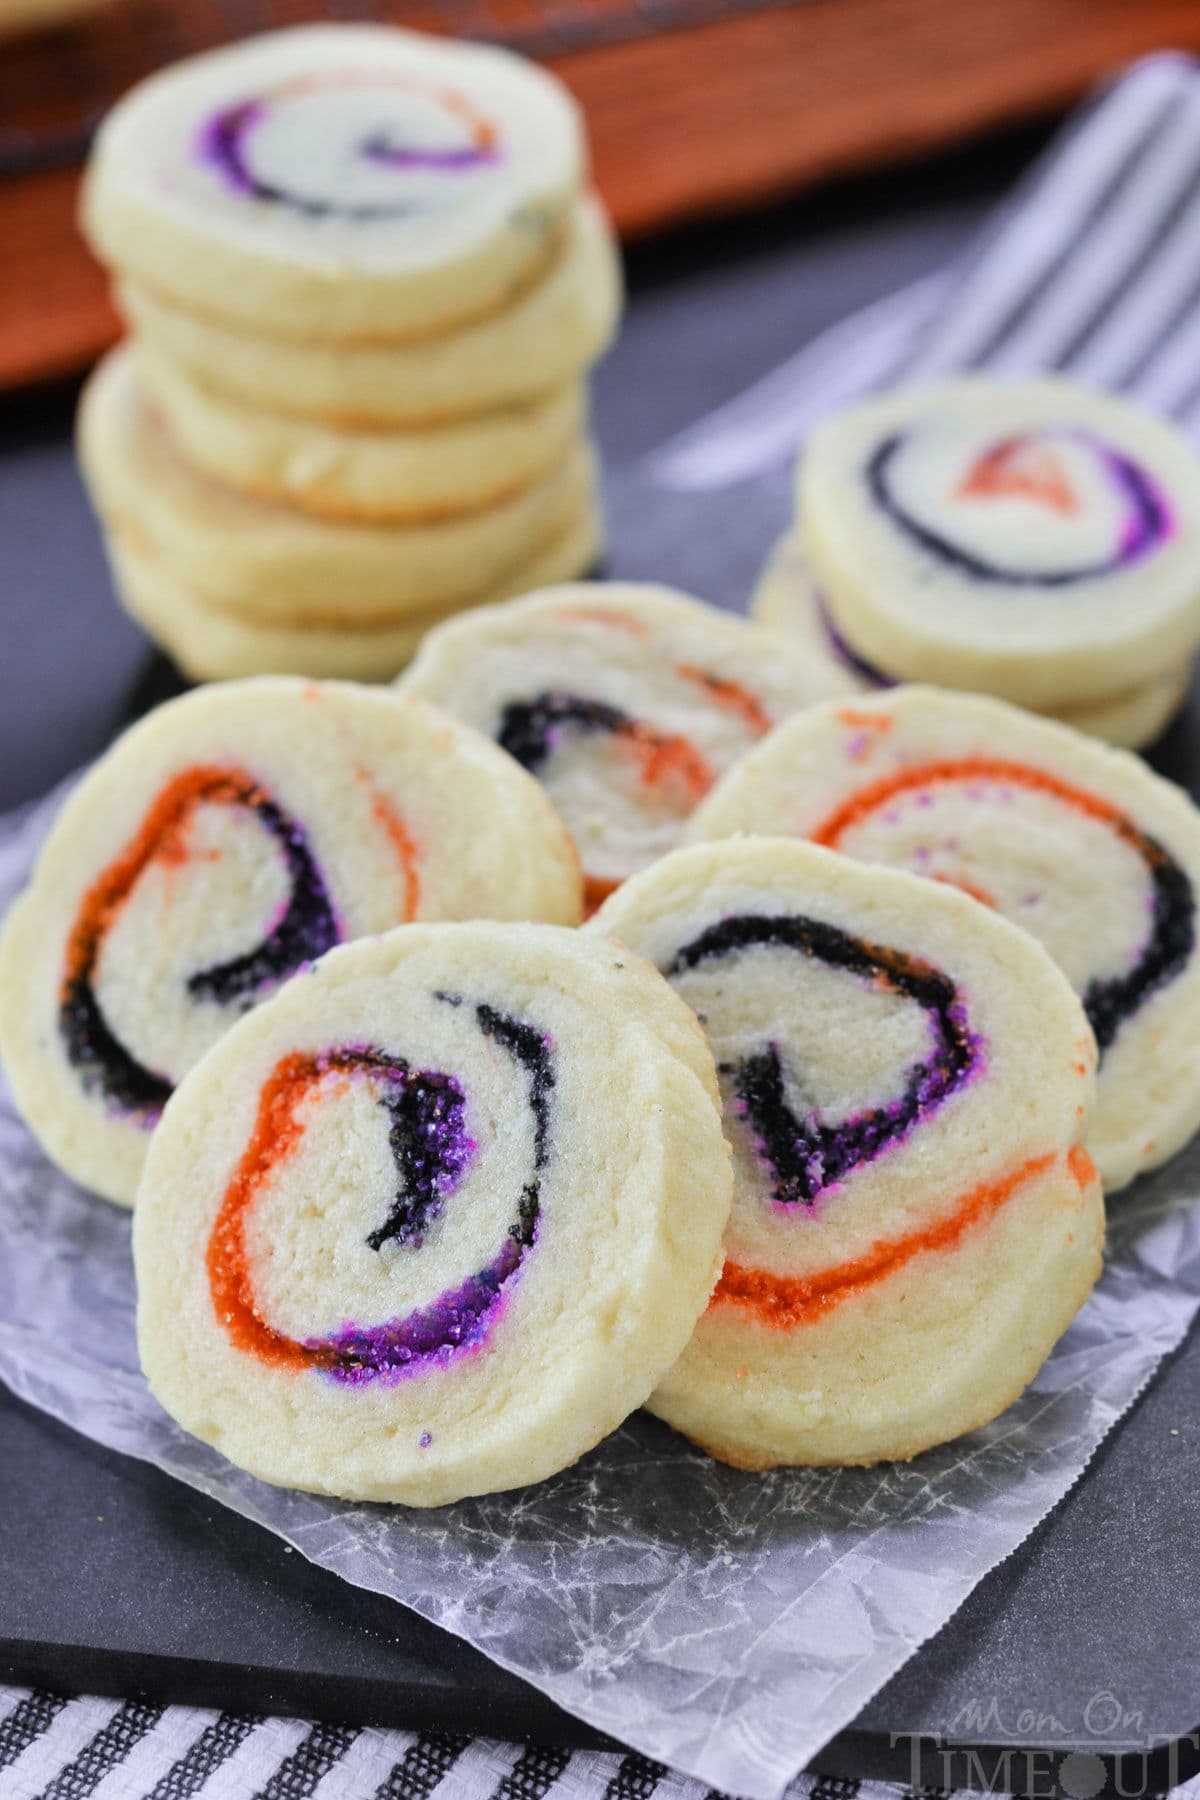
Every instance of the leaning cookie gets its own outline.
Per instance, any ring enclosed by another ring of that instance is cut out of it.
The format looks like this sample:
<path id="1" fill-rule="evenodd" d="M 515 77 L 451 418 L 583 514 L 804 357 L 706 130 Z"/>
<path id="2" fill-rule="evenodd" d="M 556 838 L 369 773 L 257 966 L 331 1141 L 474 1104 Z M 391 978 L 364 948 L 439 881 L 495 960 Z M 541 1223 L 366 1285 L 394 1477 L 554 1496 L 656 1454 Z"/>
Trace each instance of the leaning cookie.
<path id="1" fill-rule="evenodd" d="M 1200 641 L 1200 460 L 1180 432 L 1126 402 L 1055 378 L 1007 383 L 978 377 L 891 394 L 852 409 L 817 428 L 801 463 L 797 497 L 805 548 L 835 625 L 860 654 L 896 677 L 985 692 L 1045 710 L 1099 701 L 1159 678 L 1171 666 L 1191 657 Z"/>
<path id="2" fill-rule="evenodd" d="M 503 503 L 548 474 L 586 427 L 586 403 L 581 383 L 554 390 L 520 407 L 484 413 L 476 418 L 412 430 L 344 430 L 233 402 L 208 390 L 170 360 L 140 345 L 135 353 L 139 384 L 163 419 L 168 436 L 193 468 L 243 495 L 297 508 L 323 519 L 405 524 L 452 518 Z"/>
<path id="3" fill-rule="evenodd" d="M 432 701 L 492 737 L 541 780 L 575 837 L 584 867 L 588 902 L 595 905 L 626 877 L 672 847 L 686 818 L 718 777 L 777 722 L 829 691 L 804 656 L 786 641 L 677 592 L 649 585 L 610 583 L 556 587 L 452 621 L 431 632 L 401 683 L 402 691 Z"/>
<path id="4" fill-rule="evenodd" d="M 403 614 L 444 610 L 508 585 L 514 573 L 568 527 L 590 501 L 593 484 L 592 458 L 582 446 L 571 449 L 551 471 L 502 503 L 457 518 L 404 526 L 337 521 L 309 516 L 291 507 L 243 496 L 200 474 L 180 455 L 138 387 L 130 350 L 120 349 L 105 359 L 88 384 L 79 412 L 79 454 L 92 499 L 107 529 L 147 543 L 174 579 L 200 600 L 264 624 L 323 629 L 401 623 Z"/>
<path id="5" fill-rule="evenodd" d="M 1200 1004 L 1200 960 L 1196 945 L 1196 890 L 1200 880 L 1200 815 L 1185 795 L 1135 758 L 999 702 L 919 688 L 900 688 L 879 699 L 815 707 L 774 734 L 727 777 L 690 822 L 694 839 L 714 839 L 745 831 L 799 835 L 866 862 L 886 864 L 959 887 L 1040 939 L 1079 993 L 1101 1051 L 1097 1104 L 1086 1139 L 1109 1191 L 1164 1161 L 1200 1127 L 1200 1061 L 1195 1050 Z"/>
<path id="6" fill-rule="evenodd" d="M 127 732 L 79 783 L 57 820 L 26 890 L 9 915 L 0 942 L 0 1049 L 19 1109 L 49 1155 L 74 1179 L 121 1203 L 130 1205 L 151 1131 L 177 1082 L 242 1013 L 337 943 L 409 920 L 487 916 L 572 923 L 579 916 L 580 883 L 571 842 L 537 784 L 487 742 L 435 711 L 386 692 L 280 678 L 199 691 L 170 703 Z"/>
<path id="7" fill-rule="evenodd" d="M 800 648 L 832 696 L 838 692 L 874 694 L 897 683 L 857 651 L 835 625 L 815 580 L 798 533 L 781 538 L 770 554 L 752 602 L 752 617 L 765 627 L 790 637 Z M 1186 661 L 1138 686 L 1122 690 L 1102 700 L 1051 708 L 1049 714 L 1078 730 L 1122 748 L 1140 749 L 1157 741 L 1181 707 L 1191 684 L 1191 666 Z"/>
<path id="8" fill-rule="evenodd" d="M 911 1456 L 991 1420 L 1021 1393 L 1087 1296 L 1100 1270 L 1104 1212 L 1097 1173 L 1080 1143 L 1093 1093 L 1094 1043 L 1082 1010 L 1062 975 L 1032 938 L 958 894 L 787 840 L 750 838 L 680 850 L 626 884 L 587 927 L 653 960 L 702 1021 L 718 1062 L 734 1159 L 734 1199 L 721 1281 L 687 1351 L 657 1389 L 649 1408 L 722 1459 L 743 1467 L 874 1462 Z"/>
<path id="9" fill-rule="evenodd" d="M 107 116 L 97 137 L 84 190 L 83 223 L 98 258 L 201 313 L 279 337 L 403 341 L 498 309 L 545 268 L 582 180 L 585 154 L 578 111 L 563 85 L 530 62 L 504 51 L 385 27 L 343 23 L 274 32 L 177 63 L 136 86 Z"/>
<path id="10" fill-rule="evenodd" d="M 115 589 L 126 611 L 167 651 L 181 671 L 197 682 L 275 673 L 375 682 L 390 680 L 411 660 L 426 633 L 449 616 L 438 612 L 406 615 L 401 623 L 382 622 L 373 626 L 334 625 L 305 627 L 253 621 L 199 599 L 173 578 L 151 546 L 111 532 L 105 542 Z M 583 506 L 568 526 L 498 588 L 476 595 L 470 603 L 481 605 L 585 574 L 603 552 L 602 525 L 591 506 Z"/>
<path id="11" fill-rule="evenodd" d="M 644 1401 L 685 1345 L 718 1276 L 732 1185 L 711 1057 L 693 1018 L 652 968 L 607 944 L 550 927 L 475 924 L 412 927 L 335 951 L 235 1028 L 184 1082 L 167 1108 L 148 1157 L 134 1220 L 139 1352 L 154 1394 L 181 1424 L 265 1481 L 351 1498 L 429 1506 L 538 1481 L 574 1461 Z"/>
<path id="12" fill-rule="evenodd" d="M 189 373 L 194 382 L 233 400 L 340 428 L 415 428 L 522 404 L 577 380 L 608 346 L 616 327 L 622 295 L 619 258 L 604 212 L 594 200 L 584 199 L 567 219 L 565 238 L 545 273 L 501 311 L 472 324 L 409 344 L 332 345 L 316 341 L 300 343 L 224 325 L 176 305 L 133 279 L 117 283 L 118 307 L 139 339 Z"/>

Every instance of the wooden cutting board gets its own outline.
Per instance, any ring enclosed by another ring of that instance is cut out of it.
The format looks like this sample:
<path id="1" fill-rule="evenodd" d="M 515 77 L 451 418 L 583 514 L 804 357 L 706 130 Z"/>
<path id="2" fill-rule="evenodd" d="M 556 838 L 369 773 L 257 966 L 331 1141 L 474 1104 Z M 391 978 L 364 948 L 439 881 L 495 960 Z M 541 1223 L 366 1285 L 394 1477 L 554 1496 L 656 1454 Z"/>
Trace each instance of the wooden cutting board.
<path id="1" fill-rule="evenodd" d="M 992 127 L 1056 112 L 1137 55 L 1161 48 L 1200 49 L 1200 6 L 1193 0 L 925 0 L 495 0 L 410 0 L 380 7 L 373 17 L 508 42 L 548 60 L 587 110 L 599 186 L 627 240 L 700 216 L 764 202 L 815 181 L 926 154 Z M 118 332 L 103 278 L 78 239 L 74 221 L 79 168 L 97 118 L 130 82 L 182 54 L 263 28 L 321 16 L 364 16 L 370 7 L 299 0 L 113 0 L 109 7 L 72 28 L 0 47 L 0 389 L 73 373 L 87 366 Z"/>

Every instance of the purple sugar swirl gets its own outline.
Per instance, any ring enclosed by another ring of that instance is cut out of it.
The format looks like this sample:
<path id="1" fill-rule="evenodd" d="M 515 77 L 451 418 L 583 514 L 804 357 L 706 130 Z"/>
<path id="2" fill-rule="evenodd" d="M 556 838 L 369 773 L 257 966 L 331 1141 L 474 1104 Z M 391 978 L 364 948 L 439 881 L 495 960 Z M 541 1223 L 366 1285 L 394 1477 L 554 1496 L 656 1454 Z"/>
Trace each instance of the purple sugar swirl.
<path id="1" fill-rule="evenodd" d="M 1170 503 L 1163 489 L 1145 468 L 1092 433 L 1077 429 L 1047 427 L 1021 436 L 1033 443 L 1046 436 L 1065 436 L 1085 446 L 1099 462 L 1110 485 L 1126 509 L 1115 553 L 1098 561 L 1056 570 L 1025 570 L 996 562 L 966 548 L 947 534 L 921 521 L 900 499 L 893 484 L 897 461 L 918 435 L 915 430 L 894 432 L 877 445 L 866 466 L 865 479 L 872 499 L 889 520 L 926 553 L 973 579 L 990 585 L 1058 589 L 1118 573 L 1148 558 L 1172 536 L 1174 527 Z"/>
<path id="2" fill-rule="evenodd" d="M 537 1239 L 543 1171 L 550 1157 L 550 1099 L 555 1083 L 551 1043 L 534 1025 L 482 1003 L 472 1009 L 479 1030 L 509 1055 L 526 1076 L 534 1129 L 533 1168 L 517 1199 L 513 1219 L 497 1253 L 483 1267 L 410 1314 L 367 1327 L 348 1321 L 330 1335 L 305 1340 L 323 1372 L 342 1383 L 361 1384 L 374 1380 L 393 1381 L 445 1364 L 486 1341 L 510 1288 Z M 390 1120 L 389 1142 L 397 1174 L 397 1190 L 386 1220 L 365 1239 L 374 1251 L 394 1242 L 404 1253 L 420 1250 L 428 1229 L 463 1178 L 477 1148 L 466 1132 L 466 1097 L 454 1077 L 440 1072 L 412 1071 L 403 1061 L 373 1049 L 339 1052 L 359 1071 L 381 1077 L 386 1085 L 382 1101 Z M 461 995 L 436 995 L 447 1004 L 462 1006 Z"/>
<path id="3" fill-rule="evenodd" d="M 408 217 L 427 209 L 428 199 L 411 193 L 382 200 L 355 202 L 293 190 L 263 176 L 254 168 L 254 134 L 270 120 L 273 107 L 312 90 L 310 84 L 299 83 L 239 102 L 211 116 L 202 125 L 195 139 L 195 157 L 215 170 L 232 192 L 250 200 L 286 207 L 310 219 L 342 218 L 359 224 Z M 349 146 L 350 156 L 375 167 L 400 173 L 439 173 L 454 177 L 497 165 L 503 159 L 491 125 L 471 117 L 465 104 L 431 89 L 422 91 L 423 98 L 447 111 L 457 126 L 470 132 L 470 141 L 435 149 L 402 141 L 386 121 L 371 124 L 365 116 L 362 136 Z M 342 76 L 341 85 L 362 90 L 366 115 L 374 98 L 377 118 L 379 96 L 386 91 L 382 83 L 366 77 Z M 331 77 L 325 86 L 336 86 L 339 78 Z"/>
<path id="4" fill-rule="evenodd" d="M 815 1110 L 799 1117 L 786 1098 L 784 1057 L 776 1041 L 719 1069 L 733 1091 L 736 1109 L 750 1125 L 756 1154 L 770 1176 L 772 1199 L 783 1208 L 813 1207 L 819 1195 L 834 1188 L 857 1168 L 895 1147 L 984 1067 L 983 1042 L 971 1029 L 956 987 L 943 972 L 899 950 L 877 945 L 805 915 L 738 914 L 721 919 L 679 950 L 663 972 L 671 979 L 708 962 L 743 956 L 763 947 L 782 948 L 870 981 L 918 1004 L 928 1017 L 930 1052 L 906 1071 L 902 1089 L 894 1099 L 830 1125 Z"/>

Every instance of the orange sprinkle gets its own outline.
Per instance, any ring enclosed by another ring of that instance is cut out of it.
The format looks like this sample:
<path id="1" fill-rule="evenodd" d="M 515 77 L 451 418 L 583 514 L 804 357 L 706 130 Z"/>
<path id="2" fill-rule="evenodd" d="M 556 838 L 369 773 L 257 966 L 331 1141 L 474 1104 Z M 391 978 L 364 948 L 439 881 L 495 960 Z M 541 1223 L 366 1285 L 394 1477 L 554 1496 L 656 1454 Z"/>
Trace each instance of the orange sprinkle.
<path id="1" fill-rule="evenodd" d="M 706 760 L 687 739 L 679 735 L 660 733 L 641 723 L 634 723 L 624 733 L 638 757 L 642 783 L 655 788 L 673 779 L 681 779 L 695 804 L 703 798 L 713 784 L 714 775 Z"/>
<path id="2" fill-rule="evenodd" d="M 1082 1145 L 1075 1145 L 1069 1152 L 1067 1158 L 1068 1165 L 1081 1191 L 1085 1191 L 1097 1178 L 1097 1171 L 1094 1163 L 1087 1151 Z"/>
<path id="3" fill-rule="evenodd" d="M 853 728 L 874 731 L 880 734 L 884 734 L 893 728 L 895 721 L 890 715 L 843 706 L 837 709 L 835 715 L 841 722 Z"/>
<path id="4" fill-rule="evenodd" d="M 720 706 L 737 715 L 755 736 L 764 736 L 773 728 L 773 721 L 757 698 L 742 685 L 730 679 L 723 679 L 691 664 L 677 664 L 675 671 L 680 677 L 700 687 Z"/>
<path id="5" fill-rule="evenodd" d="M 639 638 L 647 636 L 647 628 L 639 621 L 627 614 L 600 608 L 577 607 L 561 609 L 557 616 L 564 621 L 590 623 L 625 631 Z"/>
<path id="6" fill-rule="evenodd" d="M 808 834 L 813 842 L 835 849 L 843 836 L 891 799 L 904 793 L 939 785 L 976 780 L 1007 782 L 1053 796 L 1088 816 L 1108 824 L 1140 854 L 1145 854 L 1145 841 L 1139 831 L 1114 804 L 1043 769 L 998 758 L 979 756 L 905 766 L 851 793 L 840 806 Z"/>
<path id="7" fill-rule="evenodd" d="M 387 835 L 400 862 L 403 880 L 403 917 L 406 922 L 418 917 L 421 895 L 419 864 L 419 848 L 401 817 L 382 794 L 372 786 L 371 801 L 373 814 Z M 358 771 L 360 779 L 369 780 L 363 772 Z"/>
<path id="8" fill-rule="evenodd" d="M 245 1240 L 245 1215 L 249 1204 L 271 1171 L 290 1156 L 300 1142 L 305 1126 L 297 1116 L 298 1103 L 325 1073 L 317 1057 L 297 1052 L 284 1057 L 276 1066 L 261 1091 L 254 1130 L 227 1190 L 207 1247 L 206 1262 L 210 1292 L 216 1314 L 235 1346 L 264 1362 L 282 1368 L 310 1367 L 321 1362 L 321 1354 L 273 1329 L 262 1317 L 255 1303 Z"/>
<path id="9" fill-rule="evenodd" d="M 957 497 L 987 499 L 1017 495 L 1034 501 L 1065 516 L 1077 515 L 1080 503 L 1058 456 L 1047 446 L 1029 446 L 1017 438 L 1010 438 L 995 445 L 978 458 L 956 490 Z"/>
<path id="10" fill-rule="evenodd" d="M 254 779 L 240 770 L 198 765 L 181 771 L 159 792 L 127 847 L 103 870 L 83 896 L 67 944 L 63 992 L 92 969 L 101 946 L 142 873 L 156 858 L 178 867 L 187 857 L 186 833 L 193 811 L 203 803 L 252 805 L 266 797 Z"/>
<path id="11" fill-rule="evenodd" d="M 933 875 L 932 879 L 943 884 L 953 886 L 987 907 L 995 909 L 997 905 L 995 897 L 986 889 L 962 875 L 954 876 L 939 872 Z"/>
<path id="12" fill-rule="evenodd" d="M 956 1200 L 947 1216 L 894 1241 L 878 1241 L 860 1257 L 807 1276 L 785 1276 L 726 1262 L 710 1305 L 736 1304 L 752 1312 L 765 1325 L 789 1330 L 816 1321 L 837 1305 L 892 1276 L 918 1254 L 954 1247 L 969 1229 L 995 1213 L 1022 1186 L 1053 1165 L 1056 1155 L 1050 1153 L 1030 1159 L 999 1180 L 981 1184 Z"/>
<path id="13" fill-rule="evenodd" d="M 619 879 L 596 876 L 585 874 L 583 880 L 585 918 L 590 918 L 600 906 L 622 883 Z"/>

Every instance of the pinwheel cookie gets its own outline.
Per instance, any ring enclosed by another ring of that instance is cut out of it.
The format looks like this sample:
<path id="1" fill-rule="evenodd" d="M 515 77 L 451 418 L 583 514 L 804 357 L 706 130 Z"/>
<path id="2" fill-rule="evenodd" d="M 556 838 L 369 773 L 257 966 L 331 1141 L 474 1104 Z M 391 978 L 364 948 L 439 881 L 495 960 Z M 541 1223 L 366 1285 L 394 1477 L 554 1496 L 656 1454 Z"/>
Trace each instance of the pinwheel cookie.
<path id="1" fill-rule="evenodd" d="M 275 678 L 187 694 L 133 727 L 81 781 L 63 809 L 0 939 L 0 1047 L 19 1108 L 48 1153 L 74 1178 L 116 1201 L 131 1203 L 150 1132 L 177 1082 L 244 1011 L 339 942 L 410 920 L 491 916 L 573 922 L 579 911 L 579 875 L 568 836 L 537 784 L 490 744 L 434 710 L 382 691 Z"/>
<path id="2" fill-rule="evenodd" d="M 831 693 L 873 693 L 896 684 L 884 671 L 859 654 L 834 623 L 814 578 L 798 532 L 781 539 L 770 555 L 754 597 L 752 613 L 757 622 L 792 639 Z M 1183 702 L 1192 677 L 1189 664 L 1172 668 L 1148 681 L 1100 700 L 1047 709 L 1047 713 L 1080 730 L 1123 748 L 1138 749 L 1157 741 Z"/>
<path id="3" fill-rule="evenodd" d="M 296 507 L 319 518 L 387 524 L 423 523 L 501 505 L 547 475 L 568 454 L 584 429 L 587 405 L 579 382 L 537 397 L 525 405 L 418 430 L 345 430 L 247 407 L 209 391 L 174 362 L 142 347 L 136 357 L 138 380 L 178 450 L 195 470 L 246 495 Z"/>
<path id="4" fill-rule="evenodd" d="M 641 584 L 564 585 L 450 622 L 430 634 L 400 685 L 403 691 L 432 701 L 494 738 L 542 781 L 577 840 L 591 904 L 674 844 L 684 820 L 720 774 L 776 722 L 828 690 L 790 643 L 671 590 Z"/>
<path id="5" fill-rule="evenodd" d="M 119 530 L 107 535 L 106 548 L 114 582 L 126 609 L 168 652 L 182 672 L 198 681 L 250 676 L 266 668 L 283 673 L 366 681 L 388 681 L 411 660 L 426 633 L 445 619 L 445 613 L 413 613 L 399 624 L 294 626 L 251 619 L 201 599 L 171 575 L 151 546 Z M 566 580 L 595 561 L 601 550 L 600 524 L 590 507 L 586 507 L 529 562 L 523 563 L 499 588 L 477 594 L 473 603 L 484 604 L 549 583 Z"/>
<path id="6" fill-rule="evenodd" d="M 1044 709 L 1107 700 L 1176 670 L 1200 643 L 1200 463 L 1186 440 L 1172 428 L 1114 397 L 1095 394 L 1058 379 L 1006 383 L 974 378 L 921 389 L 903 390 L 848 411 L 817 428 L 801 463 L 797 500 L 805 549 L 837 630 L 870 662 L 898 679 L 918 679 L 986 692 Z"/>
<path id="7" fill-rule="evenodd" d="M 183 309 L 134 279 L 119 281 L 116 299 L 131 328 L 160 358 L 168 357 L 201 386 L 248 406 L 344 428 L 420 427 L 525 403 L 574 381 L 604 352 L 615 330 L 621 303 L 620 264 L 606 216 L 594 200 L 584 199 L 567 219 L 565 239 L 545 273 L 498 314 L 414 343 L 349 345 L 303 342 L 226 326 L 215 319 Z"/>
<path id="8" fill-rule="evenodd" d="M 140 1355 L 155 1395 L 182 1425 L 264 1480 L 354 1498 L 429 1506 L 539 1480 L 575 1460 L 640 1404 L 685 1346 L 719 1272 L 731 1183 L 711 1057 L 695 1021 L 652 968 L 610 945 L 551 927 L 475 924 L 407 927 L 337 951 L 233 1029 L 178 1088 L 149 1152 L 134 1221 Z"/>
<path id="9" fill-rule="evenodd" d="M 649 1402 L 652 1410 L 723 1459 L 747 1468 L 904 1459 L 988 1421 L 1020 1394 L 1086 1297 L 1099 1271 L 1104 1219 L 1100 1183 L 1080 1141 L 1093 1095 L 1095 1044 L 1069 984 L 1033 939 L 960 894 L 785 839 L 747 838 L 678 850 L 626 884 L 587 927 L 653 960 L 702 1021 L 717 1060 L 734 1154 L 735 1189 L 722 1279 L 690 1345 Z"/>
<path id="10" fill-rule="evenodd" d="M 578 114 L 564 87 L 535 65 L 501 50 L 369 25 L 317 25 L 264 35 L 181 63 L 142 82 L 107 116 L 97 140 L 85 188 L 84 225 L 100 259 L 197 312 L 282 338 L 399 342 L 494 312 L 546 269 L 580 185 L 585 156 Z"/>
<path id="11" fill-rule="evenodd" d="M 499 505 L 451 519 L 401 526 L 323 519 L 235 492 L 196 472 L 180 455 L 139 390 L 130 351 L 118 349 L 105 360 L 88 385 L 79 420 L 79 453 L 92 496 L 108 531 L 145 543 L 179 583 L 199 599 L 249 620 L 295 628 L 343 629 L 408 623 L 405 616 L 446 609 L 504 586 L 509 578 L 565 531 L 591 503 L 592 465 L 587 451 L 574 447 L 551 472 Z"/>
<path id="12" fill-rule="evenodd" d="M 1200 1125 L 1200 1067 L 1195 1050 L 1200 1003 L 1200 961 L 1196 949 L 1196 889 L 1200 879 L 1200 814 L 1181 791 L 1153 774 L 1141 761 L 999 702 L 917 688 L 902 688 L 876 700 L 820 706 L 780 728 L 717 788 L 690 824 L 694 838 L 712 839 L 743 831 L 797 834 L 866 862 L 891 865 L 964 890 L 1040 939 L 1079 993 L 1101 1052 L 1097 1102 L 1086 1140 L 1109 1190 L 1167 1159 Z"/>

